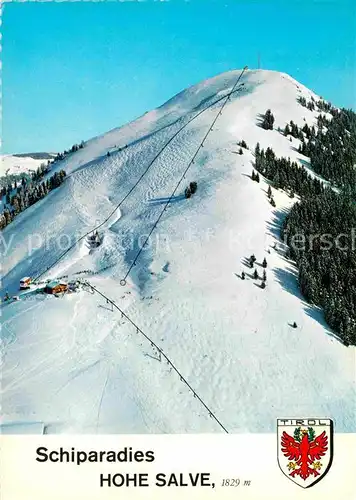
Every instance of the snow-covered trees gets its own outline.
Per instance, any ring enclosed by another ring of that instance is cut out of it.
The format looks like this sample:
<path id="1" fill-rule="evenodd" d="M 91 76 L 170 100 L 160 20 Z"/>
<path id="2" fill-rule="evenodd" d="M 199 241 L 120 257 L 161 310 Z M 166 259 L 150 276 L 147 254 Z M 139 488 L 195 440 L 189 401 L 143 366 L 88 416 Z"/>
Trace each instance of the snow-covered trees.
<path id="1" fill-rule="evenodd" d="M 5 219 L 6 225 L 10 224 L 13 218 L 11 212 L 7 209 L 5 209 L 3 213 Z"/>
<path id="2" fill-rule="evenodd" d="M 291 162 L 289 158 L 277 158 L 273 150 L 269 147 L 265 150 L 258 150 L 256 145 L 255 154 L 255 167 L 257 171 L 273 182 L 274 187 L 278 189 L 283 189 L 288 188 L 299 194 L 303 193 L 306 195 L 320 195 L 324 190 L 324 186 L 322 182 L 315 178 L 312 178 L 303 167 L 299 166 L 296 162 Z"/>
<path id="3" fill-rule="evenodd" d="M 290 134 L 290 129 L 288 123 L 285 127 L 284 131 L 284 135 L 287 136 Z"/>
<path id="4" fill-rule="evenodd" d="M 312 99 L 311 101 L 307 101 L 305 97 L 299 97 L 298 101 L 302 106 L 307 108 L 312 111 L 314 111 L 315 110 L 315 106 L 313 98 Z"/>
<path id="5" fill-rule="evenodd" d="M 6 219 L 4 213 L 4 212 L 0 214 L 0 230 L 4 229 L 5 228 L 7 224 L 6 223 Z"/>
<path id="6" fill-rule="evenodd" d="M 295 204 L 285 221 L 283 227 L 283 233 L 286 237 L 290 250 L 290 255 L 297 263 L 299 270 L 299 275 L 298 279 L 300 290 L 308 301 L 322 307 L 325 313 L 325 318 L 329 325 L 349 344 L 356 344 L 356 259 L 353 244 L 353 230 L 356 226 L 356 207 L 352 197 L 341 194 L 336 194 L 330 190 L 318 197 L 303 198 L 302 202 Z M 295 235 L 307 243 L 303 245 L 293 244 Z"/>
<path id="7" fill-rule="evenodd" d="M 260 155 L 261 150 L 259 142 L 257 142 L 255 149 L 255 155 L 258 156 Z"/>
<path id="8" fill-rule="evenodd" d="M 300 203 L 295 204 L 284 223 L 282 235 L 286 236 L 290 249 L 289 255 L 296 261 L 299 268 L 299 286 L 306 299 L 322 307 L 328 324 L 337 331 L 346 344 L 356 344 L 356 258 L 350 240 L 345 249 L 341 249 L 338 243 L 341 234 L 350 239 L 356 224 L 356 168 L 356 114 L 350 110 L 338 110 L 321 100 L 315 104 L 320 110 L 331 114 L 333 118 L 329 119 L 324 115 L 320 115 L 317 121 L 318 130 L 305 124 L 301 130 L 292 121 L 285 127 L 285 135 L 291 134 L 301 139 L 299 150 L 302 154 L 309 156 L 312 170 L 340 189 L 338 195 L 316 178 L 312 178 L 305 169 L 285 158 L 278 158 L 270 147 L 264 152 L 257 143 L 255 151 L 255 168 L 278 188 L 288 190 L 292 198 L 296 192 L 301 198 Z M 292 245 L 293 237 L 298 234 L 313 240 L 313 245 L 300 250 Z M 271 204 L 276 206 L 269 188 L 267 193 Z M 328 236 L 329 246 L 320 238 Z"/>
<path id="9" fill-rule="evenodd" d="M 12 199 L 12 204 L 14 216 L 18 215 L 19 211 L 20 213 L 20 208 L 19 199 L 17 195 L 15 195 Z"/>
<path id="10" fill-rule="evenodd" d="M 41 183 L 40 180 L 43 176 L 43 170 L 40 168 L 35 174 L 30 181 L 23 179 L 20 184 L 16 183 L 16 191 L 14 186 L 10 185 L 8 189 L 5 190 L 6 194 L 6 201 L 7 207 L 0 216 L 0 229 L 4 229 L 16 216 L 27 208 L 43 198 L 52 190 L 60 186 L 63 182 L 66 176 L 66 172 L 63 169 L 55 173 L 44 182 Z M 11 195 L 14 190 L 16 194 Z"/>
<path id="11" fill-rule="evenodd" d="M 84 148 L 85 144 L 86 143 L 82 140 L 79 144 L 74 144 L 67 150 L 65 150 L 62 152 L 57 153 L 52 162 L 53 163 L 61 161 L 67 156 L 72 153 L 74 153 L 78 151 L 80 149 Z M 50 162 L 47 163 L 48 167 Z"/>

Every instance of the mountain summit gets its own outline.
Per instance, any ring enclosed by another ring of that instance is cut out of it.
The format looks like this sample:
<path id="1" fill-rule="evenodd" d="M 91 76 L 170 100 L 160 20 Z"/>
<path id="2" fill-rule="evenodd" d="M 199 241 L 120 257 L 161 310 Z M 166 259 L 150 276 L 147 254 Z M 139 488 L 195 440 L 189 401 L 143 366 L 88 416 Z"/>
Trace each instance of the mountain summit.
<path id="1" fill-rule="evenodd" d="M 62 185 L 18 215 L 3 231 L 3 290 L 16 295 L 22 277 L 35 278 L 35 285 L 21 294 L 19 300 L 2 306 L 2 402 L 3 424 L 41 422 L 48 432 L 154 433 L 217 432 L 222 430 L 200 401 L 199 397 L 229 432 L 272 432 L 278 417 L 323 416 L 338 419 L 338 431 L 354 431 L 354 351 L 337 342 L 318 309 L 306 303 L 297 288 L 297 271 L 280 239 L 281 223 L 298 197 L 269 185 L 265 179 L 254 172 L 256 144 L 262 149 L 272 148 L 277 157 L 290 158 L 322 183 L 329 184 L 310 170 L 309 159 L 298 151 L 302 140 L 282 132 L 291 121 L 299 128 L 317 126 L 318 117 L 329 113 L 300 104 L 321 98 L 286 74 L 262 70 L 236 70 L 216 76 L 179 93 L 165 104 L 129 124 L 86 142 L 84 147 L 53 163 L 49 176 L 64 169 L 67 175 Z M 46 281 L 59 282 L 78 282 L 74 292 L 56 296 L 42 291 Z M 162 350 L 174 367 L 161 355 L 155 346 Z M 123 317 L 110 301 L 128 316 Z M 85 281 L 103 294 L 95 293 Z M 153 348 L 142 332 L 154 342 Z"/>

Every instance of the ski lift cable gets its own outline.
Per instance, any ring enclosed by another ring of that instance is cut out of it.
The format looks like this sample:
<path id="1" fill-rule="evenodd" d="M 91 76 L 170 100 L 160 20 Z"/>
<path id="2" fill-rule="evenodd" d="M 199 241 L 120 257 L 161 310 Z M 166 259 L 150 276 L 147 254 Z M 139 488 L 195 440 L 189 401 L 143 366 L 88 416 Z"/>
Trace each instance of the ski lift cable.
<path id="1" fill-rule="evenodd" d="M 180 379 L 189 389 L 204 407 L 207 411 L 210 417 L 212 417 L 222 429 L 223 429 L 225 433 L 229 433 L 225 426 L 221 422 L 203 400 L 192 387 L 182 374 L 169 358 L 155 343 L 148 335 L 144 333 L 142 329 L 138 327 L 138 325 L 118 306 L 112 301 L 111 301 L 116 309 L 136 328 L 136 331 L 141 333 L 145 338 L 149 342 L 157 348 L 170 366 L 171 366 L 180 378 Z M 88 282 L 87 281 L 87 285 L 93 290 L 93 293 L 97 293 L 104 298 L 110 300 L 105 294 L 98 290 L 99 289 Z"/>

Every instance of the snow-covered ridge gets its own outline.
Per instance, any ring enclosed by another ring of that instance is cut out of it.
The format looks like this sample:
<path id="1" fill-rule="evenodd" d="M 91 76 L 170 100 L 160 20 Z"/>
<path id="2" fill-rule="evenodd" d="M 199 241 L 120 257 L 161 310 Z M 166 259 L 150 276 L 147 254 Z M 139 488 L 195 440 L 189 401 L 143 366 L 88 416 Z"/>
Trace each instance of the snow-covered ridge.
<path id="1" fill-rule="evenodd" d="M 53 158 L 56 155 L 49 153 L 25 153 L 27 154 L 3 155 L 0 156 L 0 176 L 27 173 L 34 171 L 42 164 Z"/>
<path id="2" fill-rule="evenodd" d="M 256 142 L 263 148 L 271 146 L 277 155 L 307 162 L 297 151 L 299 141 L 286 139 L 280 132 L 291 119 L 298 125 L 315 124 L 318 113 L 300 106 L 298 97 L 319 97 L 287 75 L 269 71 L 247 71 L 241 79 L 242 90 L 231 96 L 162 218 L 123 287 L 119 286 L 137 253 L 222 106 L 224 100 L 211 104 L 231 90 L 241 70 L 225 73 L 187 89 L 157 109 L 131 123 L 88 141 L 83 148 L 53 167 L 65 169 L 69 177 L 61 187 L 19 215 L 3 232 L 8 248 L 3 260 L 3 284 L 8 293 L 18 293 L 19 279 L 43 271 L 61 255 L 63 248 L 113 214 L 101 229 L 102 245 L 90 249 L 84 239 L 43 277 L 79 276 L 89 269 L 88 280 L 113 300 L 161 347 L 230 432 L 273 431 L 276 418 L 321 415 L 334 419 L 340 431 L 354 430 L 354 351 L 336 341 L 317 310 L 305 304 L 297 288 L 294 267 L 274 245 L 278 240 L 279 224 L 293 202 L 283 191 L 274 192 L 275 209 L 267 202 L 267 183 L 250 181 Z M 167 364 L 156 360 L 151 348 L 124 319 L 111 310 L 100 297 L 83 291 L 58 298 L 28 292 L 20 301 L 2 307 L 2 401 L 4 422 L 41 422 L 50 432 L 217 432 L 221 431 Z M 249 275 L 243 261 L 254 252 L 259 263 L 267 257 L 267 288 L 263 291 Z M 275 117 L 274 131 L 260 128 L 260 116 L 270 107 Z M 187 183 L 197 181 L 198 190 L 189 201 L 182 196 Z M 239 155 L 237 143 L 243 139 L 250 148 Z M 180 128 L 206 107 L 205 111 L 173 137 Z M 245 269 L 247 280 L 238 278 Z M 288 326 L 296 321 L 297 331 Z"/>

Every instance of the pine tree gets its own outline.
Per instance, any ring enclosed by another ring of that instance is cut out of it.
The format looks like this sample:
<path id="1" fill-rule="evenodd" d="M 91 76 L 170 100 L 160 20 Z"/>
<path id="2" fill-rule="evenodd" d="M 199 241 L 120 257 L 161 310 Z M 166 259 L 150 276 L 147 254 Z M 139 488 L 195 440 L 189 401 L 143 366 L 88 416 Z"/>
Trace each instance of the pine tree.
<path id="1" fill-rule="evenodd" d="M 272 190 L 270 185 L 269 185 L 267 193 L 268 197 L 271 198 L 272 196 Z"/>
<path id="2" fill-rule="evenodd" d="M 306 99 L 305 97 L 300 97 L 298 100 L 299 103 L 304 107 L 306 107 L 307 104 Z"/>
<path id="3" fill-rule="evenodd" d="M 40 184 L 37 189 L 38 194 L 38 198 L 39 200 L 43 198 L 44 198 L 45 195 L 43 187 L 43 184 Z"/>
<path id="4" fill-rule="evenodd" d="M 258 279 L 259 277 L 257 270 L 256 268 L 253 275 L 254 280 L 255 279 Z"/>
<path id="5" fill-rule="evenodd" d="M 5 219 L 6 221 L 6 225 L 10 224 L 12 220 L 12 217 L 10 211 L 7 209 L 5 209 L 3 214 L 4 214 Z"/>
<path id="6" fill-rule="evenodd" d="M 266 281 L 267 279 L 266 271 L 264 269 L 263 271 L 263 278 L 262 276 L 263 281 Z"/>
<path id="7" fill-rule="evenodd" d="M 241 274 L 241 279 L 244 280 L 245 280 L 245 274 L 243 270 Z"/>
<path id="8" fill-rule="evenodd" d="M 267 262 L 266 258 L 264 258 L 262 264 L 263 268 L 267 268 Z"/>
<path id="9" fill-rule="evenodd" d="M 0 230 L 3 230 L 6 226 L 6 219 L 3 212 L 2 214 L 1 212 L 0 217 Z"/>
<path id="10" fill-rule="evenodd" d="M 261 125 L 262 127 L 263 128 L 267 130 L 270 129 L 272 130 L 273 128 L 274 121 L 274 117 L 270 109 L 268 109 L 265 114 Z"/>

